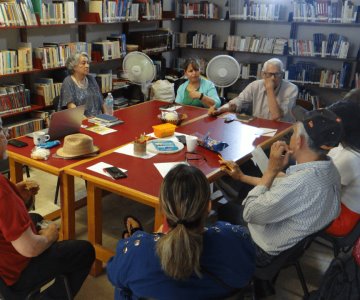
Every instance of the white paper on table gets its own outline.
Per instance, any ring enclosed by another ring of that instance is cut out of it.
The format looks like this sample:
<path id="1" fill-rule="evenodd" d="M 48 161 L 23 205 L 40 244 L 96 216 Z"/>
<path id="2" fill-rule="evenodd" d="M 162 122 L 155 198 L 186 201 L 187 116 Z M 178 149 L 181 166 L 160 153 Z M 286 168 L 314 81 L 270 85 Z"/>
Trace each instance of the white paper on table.
<path id="1" fill-rule="evenodd" d="M 262 130 L 262 131 L 263 132 L 258 134 L 264 136 L 272 137 L 276 134 L 277 130 L 278 129 L 270 128 L 264 128 L 260 127 L 262 128 L 258 128 Z"/>
<path id="2" fill-rule="evenodd" d="M 184 162 L 174 162 L 158 163 L 154 163 L 154 165 L 157 169 L 163 178 L 164 177 L 165 177 L 168 172 L 174 167 L 180 164 L 186 164 L 187 166 L 187 163 L 183 161 Z"/>
<path id="3" fill-rule="evenodd" d="M 106 176 L 112 178 L 109 174 L 103 171 L 104 168 L 113 167 L 113 165 L 108 164 L 104 162 L 100 162 L 87 168 L 88 169 L 90 170 Z M 127 172 L 127 170 L 122 168 L 117 167 L 122 171 L 125 172 Z"/>
<path id="4" fill-rule="evenodd" d="M 175 105 L 173 106 L 172 106 L 168 108 L 160 108 L 161 111 L 175 111 L 183 106 L 178 105 Z"/>
<path id="5" fill-rule="evenodd" d="M 256 165 L 257 165 L 263 174 L 266 170 L 268 166 L 268 162 L 269 160 L 267 156 L 263 150 L 260 146 L 257 146 L 252 152 L 252 159 L 255 164 Z"/>
<path id="6" fill-rule="evenodd" d="M 115 129 L 103 126 L 95 125 L 96 126 L 87 127 L 87 130 L 94 132 L 101 135 L 104 135 L 118 131 L 116 130 Z"/>
<path id="7" fill-rule="evenodd" d="M 130 143 L 122 147 L 115 150 L 114 152 L 127 155 L 141 158 L 146 159 L 148 159 L 156 155 L 158 153 L 153 153 L 148 151 L 147 150 L 146 155 L 139 156 L 141 155 L 136 155 L 134 152 L 134 148 L 133 143 Z"/>

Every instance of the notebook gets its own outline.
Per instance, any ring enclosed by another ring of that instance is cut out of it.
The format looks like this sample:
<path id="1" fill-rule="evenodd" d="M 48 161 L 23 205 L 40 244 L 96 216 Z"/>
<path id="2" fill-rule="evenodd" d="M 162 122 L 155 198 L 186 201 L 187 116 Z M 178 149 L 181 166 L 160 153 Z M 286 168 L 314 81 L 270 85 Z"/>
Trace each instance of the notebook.
<path id="1" fill-rule="evenodd" d="M 54 140 L 65 136 L 70 134 L 79 133 L 80 129 L 84 116 L 85 105 L 81 105 L 74 108 L 67 109 L 55 112 L 51 115 L 50 123 L 48 128 L 41 130 L 50 136 L 50 140 Z M 30 133 L 25 136 L 33 138 L 33 133 Z"/>

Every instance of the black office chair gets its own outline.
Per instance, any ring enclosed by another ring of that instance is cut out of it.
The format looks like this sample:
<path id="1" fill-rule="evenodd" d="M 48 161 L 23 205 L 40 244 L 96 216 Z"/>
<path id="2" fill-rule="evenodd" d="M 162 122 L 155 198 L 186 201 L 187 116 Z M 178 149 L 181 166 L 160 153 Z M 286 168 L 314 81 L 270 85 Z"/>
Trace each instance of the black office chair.
<path id="1" fill-rule="evenodd" d="M 274 285 L 279 274 L 281 270 L 291 266 L 295 266 L 297 274 L 299 278 L 302 288 L 304 292 L 304 300 L 309 296 L 309 292 L 306 283 L 305 278 L 300 265 L 300 259 L 307 249 L 308 249 L 312 242 L 318 234 L 317 232 L 305 238 L 290 249 L 286 250 L 278 255 L 273 260 L 270 264 L 263 267 L 256 267 L 254 276 L 254 280 L 258 279 L 268 281 Z"/>
<path id="2" fill-rule="evenodd" d="M 318 237 L 324 239 L 332 244 L 333 251 L 334 253 L 334 257 L 336 257 L 342 252 L 346 253 L 350 251 L 354 245 L 356 241 L 360 236 L 360 220 L 349 234 L 343 237 L 339 237 L 328 234 L 325 230 L 320 233 Z M 319 244 L 327 246 L 321 242 L 317 241 Z"/>
<path id="3" fill-rule="evenodd" d="M 15 300 L 24 299 L 28 300 L 37 299 L 39 295 L 40 294 L 46 290 L 51 285 L 47 286 L 44 290 L 41 291 L 42 288 L 52 282 L 52 280 L 56 279 L 57 280 L 62 280 L 64 284 L 66 290 L 67 300 L 73 300 L 73 298 L 70 287 L 69 283 L 66 276 L 64 275 L 59 275 L 58 277 L 49 279 L 36 286 L 30 291 L 25 295 L 23 294 L 20 295 L 15 293 L 5 284 L 1 278 L 0 279 L 0 300 Z"/>

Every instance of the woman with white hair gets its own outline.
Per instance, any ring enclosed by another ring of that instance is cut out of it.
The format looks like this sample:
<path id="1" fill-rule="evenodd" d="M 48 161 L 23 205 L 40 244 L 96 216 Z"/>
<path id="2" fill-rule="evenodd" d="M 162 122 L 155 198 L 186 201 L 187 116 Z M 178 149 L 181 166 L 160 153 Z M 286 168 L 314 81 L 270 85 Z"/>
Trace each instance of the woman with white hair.
<path id="1" fill-rule="evenodd" d="M 73 108 L 80 105 L 85 105 L 85 111 L 84 113 L 87 118 L 101 114 L 103 110 L 103 98 L 96 80 L 91 76 L 89 76 L 89 58 L 86 52 L 78 52 L 67 59 L 66 66 L 70 75 L 65 78 L 62 85 L 58 109 L 60 109 L 65 106 L 68 108 Z"/>

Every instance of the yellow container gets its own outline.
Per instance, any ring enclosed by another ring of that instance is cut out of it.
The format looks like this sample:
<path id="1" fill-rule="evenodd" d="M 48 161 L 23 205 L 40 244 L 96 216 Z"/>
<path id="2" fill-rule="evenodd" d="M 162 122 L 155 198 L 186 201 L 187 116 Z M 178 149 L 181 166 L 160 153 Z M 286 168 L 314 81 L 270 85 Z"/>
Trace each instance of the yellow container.
<path id="1" fill-rule="evenodd" d="M 156 137 L 161 138 L 173 135 L 175 131 L 176 125 L 174 125 L 170 123 L 166 123 L 164 124 L 163 124 L 152 126 L 153 130 Z"/>

